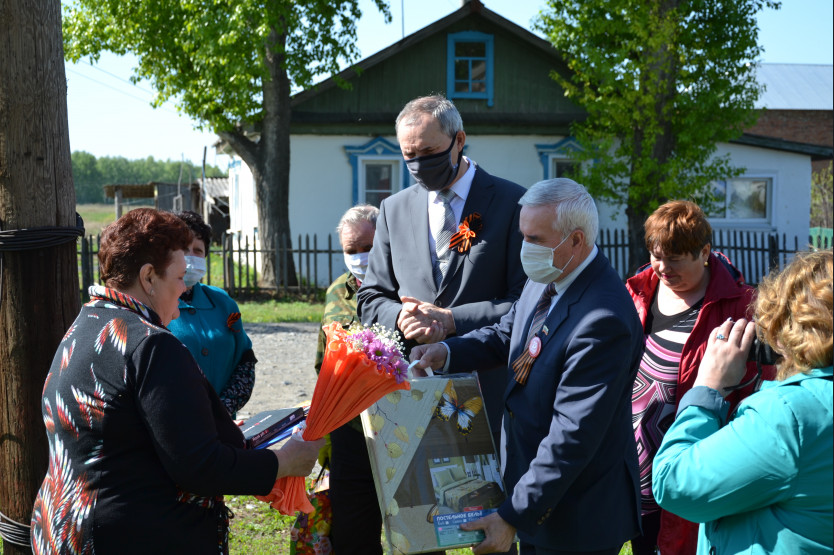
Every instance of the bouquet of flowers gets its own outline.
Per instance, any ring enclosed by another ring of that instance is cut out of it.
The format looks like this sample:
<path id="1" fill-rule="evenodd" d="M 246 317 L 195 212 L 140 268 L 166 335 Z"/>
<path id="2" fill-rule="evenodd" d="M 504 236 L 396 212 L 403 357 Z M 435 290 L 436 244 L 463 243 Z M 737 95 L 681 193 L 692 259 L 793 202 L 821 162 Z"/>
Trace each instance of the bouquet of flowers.
<path id="1" fill-rule="evenodd" d="M 318 439 L 350 421 L 387 394 L 397 390 L 410 389 L 410 385 L 406 378 L 408 364 L 403 360 L 402 347 L 396 335 L 378 324 L 364 328 L 356 324 L 346 331 L 338 322 L 333 322 L 323 328 L 327 337 L 327 344 L 302 438 L 309 441 Z M 257 498 L 268 502 L 283 514 L 290 515 L 300 511 L 310 514 L 314 509 L 306 496 L 304 477 L 285 477 L 277 480 L 269 495 Z"/>

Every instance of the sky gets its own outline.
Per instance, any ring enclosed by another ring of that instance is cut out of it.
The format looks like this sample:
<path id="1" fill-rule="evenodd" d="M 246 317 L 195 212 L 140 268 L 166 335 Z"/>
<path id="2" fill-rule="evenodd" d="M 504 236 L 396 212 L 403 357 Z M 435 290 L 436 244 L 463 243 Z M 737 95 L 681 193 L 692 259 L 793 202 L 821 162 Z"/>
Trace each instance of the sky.
<path id="1" fill-rule="evenodd" d="M 88 151 L 97 157 L 114 156 L 136 159 L 152 156 L 159 160 L 189 160 L 198 165 L 202 163 L 204 148 L 207 164 L 226 169 L 228 157 L 216 154 L 212 146 L 218 139 L 212 132 L 195 130 L 196 122 L 180 114 L 172 102 L 155 109 L 149 104 L 154 92 L 147 82 L 134 85 L 128 82 L 135 59 L 104 53 L 94 66 L 85 60 L 66 64 L 68 115 L 71 151 Z M 783 0 L 781 10 L 766 9 L 759 14 L 760 42 L 764 48 L 763 63 L 831 64 L 834 47 L 834 18 L 831 0 Z M 458 9 L 461 0 L 390 0 L 392 23 L 386 24 L 371 0 L 359 0 L 363 15 L 357 26 L 357 45 L 363 59 Z M 532 20 L 545 4 L 544 0 L 482 0 L 487 8 L 530 30 Z"/>

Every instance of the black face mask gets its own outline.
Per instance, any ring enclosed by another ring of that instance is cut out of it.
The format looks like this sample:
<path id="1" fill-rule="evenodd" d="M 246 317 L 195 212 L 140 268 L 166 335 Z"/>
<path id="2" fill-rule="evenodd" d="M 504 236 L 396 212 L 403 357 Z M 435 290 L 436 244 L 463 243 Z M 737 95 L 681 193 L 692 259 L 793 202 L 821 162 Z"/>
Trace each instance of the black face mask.
<path id="1" fill-rule="evenodd" d="M 462 157 L 462 149 L 458 155 L 457 165 L 451 163 L 450 153 L 456 139 L 456 134 L 449 146 L 444 152 L 413 158 L 405 161 L 409 171 L 417 183 L 430 191 L 439 191 L 448 186 L 454 179 L 459 169 Z"/>

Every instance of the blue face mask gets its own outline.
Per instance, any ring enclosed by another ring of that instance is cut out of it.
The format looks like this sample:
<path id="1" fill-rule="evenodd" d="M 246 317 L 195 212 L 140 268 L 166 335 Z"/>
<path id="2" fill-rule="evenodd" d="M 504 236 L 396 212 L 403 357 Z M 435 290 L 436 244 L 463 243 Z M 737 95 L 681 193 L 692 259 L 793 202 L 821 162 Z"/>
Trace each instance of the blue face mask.
<path id="1" fill-rule="evenodd" d="M 450 154 L 456 139 L 456 134 L 447 149 L 442 152 L 405 160 L 405 164 L 415 181 L 430 191 L 439 191 L 448 186 L 454 179 L 458 172 L 462 157 L 462 149 L 458 154 L 457 164 L 452 165 Z"/>
<path id="2" fill-rule="evenodd" d="M 207 270 L 206 259 L 199 256 L 185 256 L 186 264 L 186 272 L 184 278 L 185 285 L 190 288 L 200 281 L 205 275 Z"/>

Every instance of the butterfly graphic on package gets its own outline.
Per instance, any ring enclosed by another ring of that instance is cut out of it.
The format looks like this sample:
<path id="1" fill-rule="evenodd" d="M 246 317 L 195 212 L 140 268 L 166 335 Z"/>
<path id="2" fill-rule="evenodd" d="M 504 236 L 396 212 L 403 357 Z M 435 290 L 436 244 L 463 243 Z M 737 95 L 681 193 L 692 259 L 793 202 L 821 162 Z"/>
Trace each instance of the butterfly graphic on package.
<path id="1" fill-rule="evenodd" d="M 468 435 L 471 431 L 474 418 L 479 414 L 483 407 L 483 399 L 477 396 L 461 403 L 458 399 L 457 393 L 454 387 L 452 380 L 449 380 L 446 386 L 439 402 L 435 409 L 435 416 L 443 421 L 449 421 L 455 418 L 458 431 L 463 435 Z"/>

